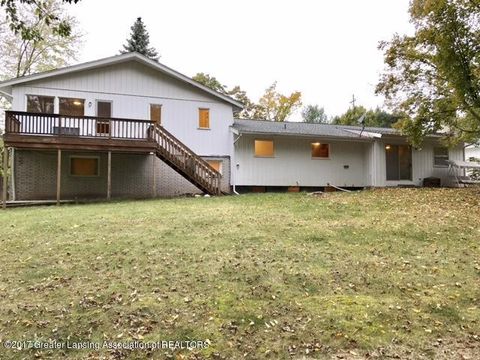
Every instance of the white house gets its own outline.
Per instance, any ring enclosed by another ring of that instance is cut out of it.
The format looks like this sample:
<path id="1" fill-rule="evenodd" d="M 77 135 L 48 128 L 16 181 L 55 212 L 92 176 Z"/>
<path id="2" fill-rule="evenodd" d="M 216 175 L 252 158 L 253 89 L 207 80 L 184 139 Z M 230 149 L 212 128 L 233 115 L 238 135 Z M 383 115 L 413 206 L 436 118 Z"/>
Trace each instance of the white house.
<path id="1" fill-rule="evenodd" d="M 462 145 L 450 150 L 440 144 L 438 135 L 427 138 L 421 149 L 413 149 L 407 143 L 405 137 L 399 135 L 396 130 L 383 128 L 366 128 L 320 124 L 292 123 L 282 123 L 266 121 L 236 120 L 234 126 L 238 133 L 235 149 L 235 177 L 237 186 L 278 186 L 323 187 L 329 185 L 350 187 L 421 186 L 424 178 L 437 177 L 447 184 L 448 176 L 446 160 L 464 160 Z"/>
<path id="2" fill-rule="evenodd" d="M 464 159 L 463 148 L 447 149 L 441 146 L 437 136 L 428 137 L 422 149 L 412 149 L 403 137 L 391 129 L 383 129 L 297 123 L 280 123 L 251 120 L 234 120 L 234 115 L 243 105 L 233 99 L 218 93 L 165 66 L 136 53 L 131 53 L 1 82 L 0 91 L 11 98 L 12 110 L 6 113 L 6 133 L 3 137 L 13 159 L 9 191 L 10 199 L 18 200 L 165 196 L 199 192 L 218 194 L 236 189 L 300 187 L 315 188 L 331 185 L 347 187 L 421 186 L 424 178 L 432 177 L 447 178 L 445 160 L 450 159 Z"/>
<path id="3" fill-rule="evenodd" d="M 465 149 L 465 157 L 467 160 L 471 158 L 478 159 L 480 159 L 480 145 L 470 145 L 472 146 L 467 146 Z"/>

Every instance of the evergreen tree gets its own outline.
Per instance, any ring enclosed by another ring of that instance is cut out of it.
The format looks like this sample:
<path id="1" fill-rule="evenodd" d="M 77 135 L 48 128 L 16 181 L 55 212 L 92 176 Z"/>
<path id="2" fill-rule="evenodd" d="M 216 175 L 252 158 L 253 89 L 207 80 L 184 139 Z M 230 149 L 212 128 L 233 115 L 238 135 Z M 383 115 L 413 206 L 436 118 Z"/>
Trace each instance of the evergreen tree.
<path id="1" fill-rule="evenodd" d="M 157 51 L 154 47 L 149 47 L 150 44 L 148 32 L 141 18 L 142 17 L 138 17 L 135 22 L 131 28 L 132 31 L 129 39 L 127 39 L 127 44 L 122 46 L 124 49 L 120 51 L 122 54 L 132 52 L 137 52 L 153 60 L 158 62 L 159 56 Z"/>

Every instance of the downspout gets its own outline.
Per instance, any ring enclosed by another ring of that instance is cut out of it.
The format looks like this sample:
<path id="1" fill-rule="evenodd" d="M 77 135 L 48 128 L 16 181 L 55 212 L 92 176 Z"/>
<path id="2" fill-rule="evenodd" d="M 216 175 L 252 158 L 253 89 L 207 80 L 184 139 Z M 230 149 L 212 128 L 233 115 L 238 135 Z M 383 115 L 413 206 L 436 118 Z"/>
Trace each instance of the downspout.
<path id="1" fill-rule="evenodd" d="M 235 173 L 233 177 L 232 192 L 236 195 L 240 195 L 236 190 L 236 178 L 237 166 L 235 162 L 235 145 L 242 135 L 241 133 L 234 139 L 233 146 L 233 151 L 232 158 L 233 166 Z"/>

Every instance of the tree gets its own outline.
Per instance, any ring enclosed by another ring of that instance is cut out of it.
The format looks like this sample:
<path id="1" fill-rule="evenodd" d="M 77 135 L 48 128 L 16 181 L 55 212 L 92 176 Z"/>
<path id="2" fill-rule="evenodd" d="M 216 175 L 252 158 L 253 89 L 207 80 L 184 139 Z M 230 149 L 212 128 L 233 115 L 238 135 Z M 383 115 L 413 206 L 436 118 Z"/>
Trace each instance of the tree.
<path id="1" fill-rule="evenodd" d="M 0 39 L 0 79 L 23 76 L 38 72 L 46 71 L 65 66 L 75 59 L 81 45 L 81 34 L 77 29 L 77 22 L 75 18 L 66 14 L 66 11 L 62 1 L 56 0 L 46 0 L 42 5 L 45 10 L 54 17 L 70 24 L 70 34 L 67 36 L 61 35 L 52 29 L 44 18 L 39 18 L 35 12 L 35 8 L 30 6 L 22 6 L 17 8 L 17 13 L 23 20 L 25 25 L 40 35 L 35 39 L 24 39 L 20 35 L 9 31 L 7 22 L 0 24 L 0 32 L 2 35 Z"/>
<path id="2" fill-rule="evenodd" d="M 297 109 L 302 105 L 301 100 L 301 92 L 295 91 L 288 96 L 281 94 L 276 90 L 277 82 L 274 82 L 270 87 L 266 89 L 265 94 L 261 97 L 257 106 L 255 106 L 254 114 L 253 114 L 256 119 L 283 122 Z"/>
<path id="3" fill-rule="evenodd" d="M 5 8 L 6 19 L 6 23 L 10 29 L 15 35 L 19 35 L 22 40 L 26 40 L 39 41 L 43 40 L 42 33 L 36 28 L 31 26 L 29 21 L 23 17 L 21 9 L 23 5 L 31 8 L 31 13 L 35 15 L 37 21 L 43 23 L 50 28 L 53 33 L 61 37 L 69 37 L 71 34 L 71 23 L 65 18 L 58 17 L 56 13 L 52 12 L 49 5 L 50 1 L 48 0 L 0 0 L 0 7 Z M 76 4 L 80 0 L 63 0 L 62 3 Z"/>
<path id="4" fill-rule="evenodd" d="M 240 118 L 247 119 L 252 117 L 254 112 L 255 105 L 250 99 L 247 95 L 246 91 L 242 90 L 238 85 L 229 90 L 227 86 L 220 83 L 215 77 L 205 73 L 197 73 L 192 79 L 213 90 L 230 97 L 243 104 L 244 108 L 242 110 L 235 113 L 235 117 Z"/>
<path id="5" fill-rule="evenodd" d="M 127 39 L 127 44 L 122 46 L 125 48 L 119 52 L 122 53 L 137 52 L 153 60 L 158 62 L 160 57 L 156 49 L 148 46 L 150 45 L 149 35 L 143 22 L 141 17 L 138 17 L 134 23 L 131 28 L 131 34 L 129 39 Z"/>
<path id="6" fill-rule="evenodd" d="M 250 99 L 247 95 L 246 91 L 243 90 L 237 85 L 227 92 L 227 95 L 231 97 L 237 101 L 243 104 L 244 108 L 240 111 L 234 114 L 238 118 L 245 119 L 249 119 L 253 116 L 255 109 L 255 105 Z"/>
<path id="7" fill-rule="evenodd" d="M 328 123 L 328 117 L 325 113 L 325 112 L 324 108 L 317 105 L 307 105 L 302 111 L 302 116 L 303 122 L 310 123 Z"/>
<path id="8" fill-rule="evenodd" d="M 370 109 L 368 110 L 362 106 L 356 106 L 349 109 L 343 114 L 339 116 L 334 117 L 332 123 L 339 125 L 345 125 L 360 126 L 359 120 L 364 114 L 363 122 L 365 126 L 372 127 L 380 127 L 389 128 L 393 126 L 398 119 L 398 117 L 389 113 L 378 108 L 374 110 Z"/>
<path id="9" fill-rule="evenodd" d="M 480 2 L 476 0 L 440 0 L 434 1 L 412 0 L 409 11 L 416 33 L 412 36 L 395 35 L 391 41 L 381 43 L 379 48 L 383 50 L 386 69 L 377 86 L 376 92 L 385 96 L 388 106 L 403 116 L 397 126 L 409 136 L 410 141 L 415 145 L 419 145 L 427 134 L 442 130 L 446 133 L 446 139 L 453 143 L 461 141 L 472 142 L 480 138 Z"/>
<path id="10" fill-rule="evenodd" d="M 213 90 L 225 95 L 227 95 L 227 93 L 226 86 L 221 84 L 216 78 L 205 73 L 197 73 L 192 79 Z"/>

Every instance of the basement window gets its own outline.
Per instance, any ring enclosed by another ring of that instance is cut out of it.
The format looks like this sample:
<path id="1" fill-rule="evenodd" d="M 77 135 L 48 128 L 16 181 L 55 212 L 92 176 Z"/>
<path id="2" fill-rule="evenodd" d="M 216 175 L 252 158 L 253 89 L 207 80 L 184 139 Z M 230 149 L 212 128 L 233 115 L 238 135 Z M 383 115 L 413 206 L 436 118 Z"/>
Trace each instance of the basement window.
<path id="1" fill-rule="evenodd" d="M 448 148 L 444 147 L 435 147 L 434 150 L 434 166 L 439 167 L 448 167 L 449 153 Z"/>
<path id="2" fill-rule="evenodd" d="M 209 109 L 199 109 L 199 126 L 198 124 L 199 129 L 210 129 L 210 124 Z"/>
<path id="3" fill-rule="evenodd" d="M 220 160 L 207 160 L 207 163 L 218 172 L 221 174 L 222 174 L 222 161 Z"/>
<path id="4" fill-rule="evenodd" d="M 89 157 L 71 156 L 70 159 L 70 176 L 90 177 L 94 177 L 99 176 L 99 157 Z"/>
<path id="5" fill-rule="evenodd" d="M 312 159 L 329 159 L 330 155 L 329 144 L 328 144 L 317 142 L 313 143 L 311 143 L 311 155 Z"/>
<path id="6" fill-rule="evenodd" d="M 258 157 L 274 157 L 274 144 L 273 140 L 255 140 L 254 144 L 254 148 L 255 156 Z"/>

